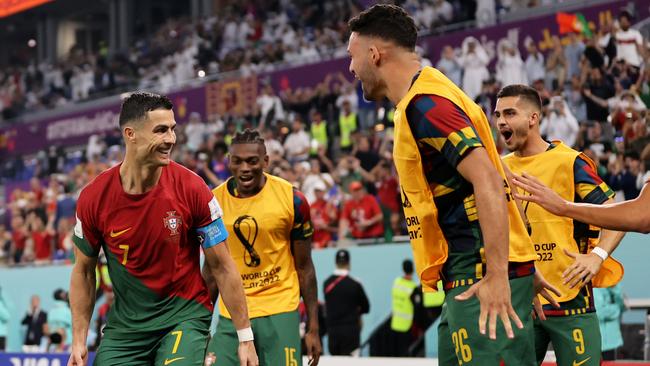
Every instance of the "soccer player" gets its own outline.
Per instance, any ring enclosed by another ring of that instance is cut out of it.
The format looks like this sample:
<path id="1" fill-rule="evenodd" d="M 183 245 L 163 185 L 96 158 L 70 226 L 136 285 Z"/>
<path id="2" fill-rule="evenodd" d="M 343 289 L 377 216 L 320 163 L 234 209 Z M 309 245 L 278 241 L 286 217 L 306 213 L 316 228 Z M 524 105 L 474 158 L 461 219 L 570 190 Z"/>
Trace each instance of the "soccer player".
<path id="1" fill-rule="evenodd" d="M 200 268 L 200 245 L 212 270 L 211 274 L 222 290 L 222 296 L 241 335 L 239 347 L 233 350 L 242 366 L 258 365 L 241 279 L 224 242 L 227 236 L 218 202 L 200 177 L 169 159 L 176 140 L 173 106 L 168 97 L 147 93 L 134 93 L 125 99 L 120 112 L 119 123 L 126 146 L 125 158 L 122 163 L 102 173 L 82 190 L 77 205 L 77 221 L 74 231 L 75 255 L 76 261 L 71 274 L 70 301 L 73 319 L 73 345 L 68 365 L 85 365 L 87 360 L 86 336 L 95 300 L 95 269 L 100 248 L 105 252 L 115 295 L 114 305 L 109 314 L 102 341 L 95 359 L 95 365 L 171 365 L 176 366 L 203 365 L 213 307 Z"/>
<path id="2" fill-rule="evenodd" d="M 553 214 L 560 216 L 567 216 L 585 223 L 613 230 L 630 231 L 645 233 L 650 233 L 650 194 L 650 180 L 645 185 L 637 198 L 619 203 L 596 205 L 584 203 L 577 203 L 565 200 L 533 175 L 523 173 L 513 178 L 513 183 L 524 190 L 527 194 L 514 194 L 521 199 L 538 204 Z"/>
<path id="3" fill-rule="evenodd" d="M 235 135 L 230 146 L 229 168 L 234 176 L 212 191 L 224 209 L 223 219 L 229 235 L 226 241 L 230 252 L 241 273 L 257 349 L 261 365 L 302 365 L 298 307 L 301 294 L 307 309 L 308 321 L 305 337 L 305 342 L 310 365 L 317 366 L 321 351 L 319 332 L 316 277 L 311 255 L 311 238 L 313 233 L 309 205 L 303 194 L 285 180 L 265 173 L 269 161 L 264 142 L 257 131 L 248 129 Z M 237 335 L 231 314 L 224 306 L 223 298 L 219 298 L 219 319 L 216 332 L 208 345 L 208 358 L 216 358 L 216 366 L 236 366 L 235 350 L 237 346 Z M 203 270 L 208 272 L 212 264 L 208 262 Z M 215 295 L 214 283 L 209 283 Z"/>
<path id="4" fill-rule="evenodd" d="M 548 344 L 552 343 L 559 365 L 600 365 L 601 341 L 598 319 L 595 312 L 591 279 L 597 274 L 606 258 L 619 244 L 624 234 L 619 232 L 603 230 L 598 241 L 598 230 L 576 221 L 554 215 L 536 205 L 527 204 L 523 208 L 532 228 L 531 235 L 537 254 L 537 269 L 563 294 L 557 299 L 560 308 L 553 308 L 549 305 L 544 306 L 546 321 L 534 320 L 537 360 L 540 365 L 545 357 Z M 535 89 L 524 85 L 508 85 L 499 92 L 494 114 L 499 129 L 511 154 L 502 159 L 511 171 L 516 174 L 526 171 L 536 174 L 545 182 L 550 184 L 568 200 L 598 204 L 610 201 L 614 193 L 598 176 L 590 159 L 559 141 L 547 142 L 541 137 L 540 128 L 542 109 L 541 98 Z M 621 277 L 610 279 L 616 283 Z"/>
<path id="5" fill-rule="evenodd" d="M 413 20 L 398 6 L 380 4 L 365 11 L 349 21 L 350 34 L 348 49 L 351 58 L 350 71 L 361 81 L 365 99 L 380 100 L 386 97 L 396 104 L 394 159 L 400 179 L 403 205 L 417 269 L 423 284 L 429 289 L 436 289 L 438 279 L 442 277 L 447 295 L 439 333 L 440 365 L 498 365 L 503 360 L 505 364 L 522 365 L 535 365 L 533 330 L 531 313 L 534 294 L 534 249 L 512 195 L 483 110 L 435 68 L 422 67 L 414 50 L 418 33 Z M 541 294 L 548 296 L 543 279 L 537 277 Z M 511 320 L 517 325 L 513 331 Z M 503 325 L 497 327 L 497 318 Z"/>

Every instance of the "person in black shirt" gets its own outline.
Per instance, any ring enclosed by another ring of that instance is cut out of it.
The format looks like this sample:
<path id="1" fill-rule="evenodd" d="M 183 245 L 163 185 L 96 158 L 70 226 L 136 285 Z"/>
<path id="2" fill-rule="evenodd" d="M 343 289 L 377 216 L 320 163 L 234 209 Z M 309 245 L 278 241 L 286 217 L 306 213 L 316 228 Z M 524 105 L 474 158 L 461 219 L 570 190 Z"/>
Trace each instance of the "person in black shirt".
<path id="1" fill-rule="evenodd" d="M 29 353 L 32 352 L 39 352 L 41 342 L 44 332 L 44 328 L 47 322 L 47 313 L 40 308 L 40 297 L 34 294 L 31 298 L 31 303 L 30 308 L 20 324 L 27 326 L 25 338 L 23 346 L 23 352 Z"/>
<path id="2" fill-rule="evenodd" d="M 362 324 L 361 315 L 369 312 L 370 307 L 368 299 L 361 283 L 349 276 L 350 264 L 350 255 L 347 250 L 341 249 L 336 254 L 336 270 L 324 283 L 326 315 L 326 324 L 329 337 L 329 351 L 331 355 L 349 355 L 360 347 L 360 336 Z"/>

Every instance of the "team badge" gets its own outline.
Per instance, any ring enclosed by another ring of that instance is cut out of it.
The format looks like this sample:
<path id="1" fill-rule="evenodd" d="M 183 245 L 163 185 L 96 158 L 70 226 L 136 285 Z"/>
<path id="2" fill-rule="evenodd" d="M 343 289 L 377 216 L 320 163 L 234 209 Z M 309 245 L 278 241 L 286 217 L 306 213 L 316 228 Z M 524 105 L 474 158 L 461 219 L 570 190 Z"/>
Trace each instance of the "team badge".
<path id="1" fill-rule="evenodd" d="M 176 211 L 168 211 L 167 213 L 167 217 L 163 218 L 164 226 L 170 230 L 170 235 L 172 236 L 177 235 L 180 233 L 178 231 L 181 225 L 181 217 L 177 215 L 176 216 Z"/>

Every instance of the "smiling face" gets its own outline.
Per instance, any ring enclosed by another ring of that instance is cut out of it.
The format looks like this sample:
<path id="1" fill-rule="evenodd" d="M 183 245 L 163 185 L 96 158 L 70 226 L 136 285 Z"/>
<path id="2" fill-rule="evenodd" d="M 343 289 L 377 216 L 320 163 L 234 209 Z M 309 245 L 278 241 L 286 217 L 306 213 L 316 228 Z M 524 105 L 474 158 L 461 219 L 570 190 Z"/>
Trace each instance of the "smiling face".
<path id="1" fill-rule="evenodd" d="M 379 52 L 376 46 L 372 44 L 370 37 L 363 36 L 353 31 L 350 36 L 347 50 L 350 56 L 350 61 L 349 70 L 357 79 L 361 81 L 364 98 L 368 100 L 380 101 L 386 96 L 386 86 L 384 81 L 380 78 L 377 66 L 380 57 Z"/>
<path id="2" fill-rule="evenodd" d="M 176 124 L 173 111 L 165 109 L 157 109 L 146 113 L 146 118 L 142 121 L 132 123 L 125 126 L 124 129 L 125 138 L 128 142 L 127 146 L 135 150 L 135 156 L 136 160 L 146 165 L 161 166 L 169 165 L 171 158 L 171 151 L 176 142 L 176 137 L 175 130 Z"/>
<path id="3" fill-rule="evenodd" d="M 539 112 L 527 102 L 523 101 L 517 96 L 498 98 L 494 114 L 499 131 L 503 137 L 507 147 L 511 151 L 520 151 L 526 144 L 531 131 L 535 131 L 532 127 L 539 121 Z"/>
<path id="4" fill-rule="evenodd" d="M 229 168 L 233 175 L 239 192 L 242 197 L 252 196 L 261 190 L 264 184 L 264 170 L 267 168 L 269 159 L 264 145 L 255 143 L 231 144 L 230 151 Z"/>

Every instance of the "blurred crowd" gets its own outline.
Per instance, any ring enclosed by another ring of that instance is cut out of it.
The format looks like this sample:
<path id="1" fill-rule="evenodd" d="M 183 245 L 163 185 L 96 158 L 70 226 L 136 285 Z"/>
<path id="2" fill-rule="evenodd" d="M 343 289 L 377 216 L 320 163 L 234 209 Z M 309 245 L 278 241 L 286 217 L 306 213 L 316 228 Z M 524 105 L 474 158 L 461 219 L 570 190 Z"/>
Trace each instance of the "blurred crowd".
<path id="1" fill-rule="evenodd" d="M 198 112 L 190 113 L 189 123 L 179 126 L 173 158 L 197 173 L 213 188 L 228 179 L 228 147 L 235 132 L 250 127 L 262 131 L 270 159 L 269 172 L 285 179 L 304 192 L 312 208 L 311 216 L 315 228 L 314 247 L 345 246 L 351 240 L 370 243 L 388 241 L 406 233 L 400 201 L 399 185 L 392 162 L 392 119 L 394 108 L 389 102 L 367 102 L 361 96 L 360 85 L 339 73 L 327 74 L 315 87 L 278 90 L 263 84 L 253 113 L 243 117 L 211 115 L 204 118 Z M 612 24 L 604 24 L 590 36 L 575 33 L 553 38 L 553 47 L 544 54 L 533 42 L 526 42 L 526 53 L 522 56 L 516 46 L 503 40 L 493 53 L 476 39 L 467 38 L 460 49 L 445 47 L 440 60 L 423 60 L 423 64 L 433 64 L 467 92 L 491 116 L 499 89 L 505 84 L 524 83 L 534 86 L 543 98 L 544 110 L 540 131 L 549 140 L 560 140 L 584 152 L 596 163 L 600 177 L 617 192 L 619 200 L 637 197 L 643 183 L 650 175 L 650 138 L 646 111 L 650 101 L 650 68 L 646 68 L 649 52 L 646 39 L 630 27 L 631 15 L 623 11 Z M 10 191 L 4 212 L 0 210 L 0 228 L 0 258 L 7 264 L 44 263 L 69 260 L 71 247 L 70 229 L 74 223 L 75 200 L 81 188 L 101 171 L 120 162 L 123 154 L 120 131 L 116 130 L 101 136 L 91 136 L 86 146 L 66 149 L 54 146 L 33 156 L 18 158 L 1 165 L 0 178 L 6 181 L 30 180 L 29 188 Z M 494 134 L 503 153 L 501 138 L 495 128 Z M 488 71 L 488 65 L 495 60 L 495 71 Z"/>
<path id="2" fill-rule="evenodd" d="M 100 42 L 96 52 L 90 52 L 77 45 L 73 46 L 65 56 L 55 62 L 37 62 L 32 59 L 17 60 L 12 65 L 0 70 L 0 121 L 9 120 L 32 111 L 59 108 L 67 104 L 95 97 L 110 95 L 129 90 L 148 88 L 166 92 L 191 80 L 224 72 L 237 71 L 243 76 L 274 70 L 289 65 L 300 65 L 346 55 L 347 20 L 362 10 L 358 1 L 350 0 L 327 1 L 266 1 L 252 0 L 244 2 L 224 0 L 218 14 L 204 17 L 194 22 L 187 18 L 169 19 L 154 32 L 136 38 L 129 49 L 110 54 L 106 42 Z M 474 19 L 477 11 L 476 1 L 446 0 L 395 0 L 416 17 L 418 28 L 426 32 L 444 25 Z M 492 6 L 494 12 L 502 13 L 555 2 L 559 0 L 497 0 Z"/>

